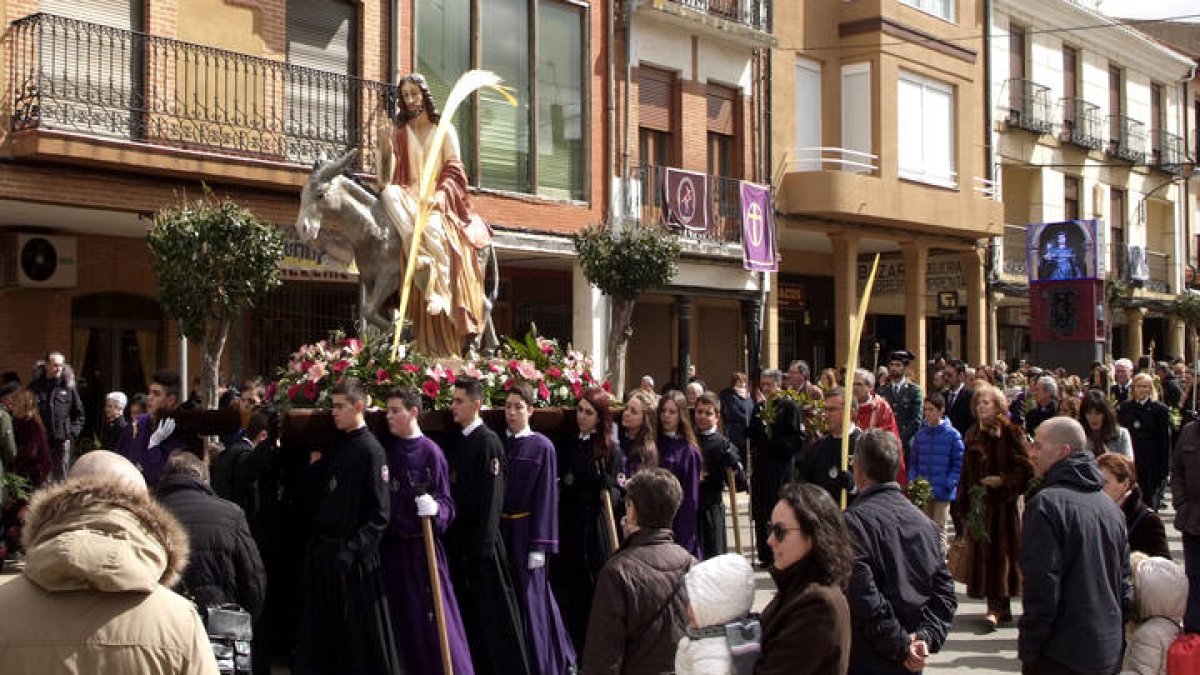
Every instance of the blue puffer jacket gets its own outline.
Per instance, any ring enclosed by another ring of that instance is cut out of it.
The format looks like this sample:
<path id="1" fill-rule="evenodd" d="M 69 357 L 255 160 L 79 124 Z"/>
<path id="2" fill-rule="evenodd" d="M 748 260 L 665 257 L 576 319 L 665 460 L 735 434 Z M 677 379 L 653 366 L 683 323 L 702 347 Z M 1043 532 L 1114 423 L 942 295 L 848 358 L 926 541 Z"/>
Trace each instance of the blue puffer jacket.
<path id="1" fill-rule="evenodd" d="M 924 425 L 918 430 L 912 442 L 909 462 L 908 477 L 910 482 L 919 477 L 924 477 L 931 484 L 934 501 L 955 501 L 961 471 L 964 447 L 961 435 L 951 424 L 948 418 L 943 418 L 940 424 L 936 426 Z"/>

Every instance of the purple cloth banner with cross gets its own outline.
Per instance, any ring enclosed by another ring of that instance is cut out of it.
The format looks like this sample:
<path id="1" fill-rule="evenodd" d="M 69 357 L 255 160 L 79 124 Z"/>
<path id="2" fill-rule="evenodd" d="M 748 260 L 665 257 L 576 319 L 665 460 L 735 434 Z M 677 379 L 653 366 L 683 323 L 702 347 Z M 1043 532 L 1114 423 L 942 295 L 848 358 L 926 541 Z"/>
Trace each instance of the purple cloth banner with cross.
<path id="1" fill-rule="evenodd" d="M 740 192 L 743 253 L 743 268 L 750 271 L 767 272 L 777 272 L 777 260 L 774 212 L 772 198 L 768 187 L 747 182 L 740 181 Z"/>
<path id="2" fill-rule="evenodd" d="M 668 228 L 696 233 L 708 233 L 711 225 L 709 204 L 710 200 L 709 177 L 704 174 L 667 167 L 663 183 L 663 208 L 662 212 L 664 223 Z"/>

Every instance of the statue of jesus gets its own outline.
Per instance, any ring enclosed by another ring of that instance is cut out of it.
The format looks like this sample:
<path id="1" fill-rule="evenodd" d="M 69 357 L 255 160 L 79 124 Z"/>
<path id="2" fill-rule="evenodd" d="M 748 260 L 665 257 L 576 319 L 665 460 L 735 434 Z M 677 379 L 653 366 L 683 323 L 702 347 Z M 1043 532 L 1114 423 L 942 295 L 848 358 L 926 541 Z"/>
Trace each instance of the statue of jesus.
<path id="1" fill-rule="evenodd" d="M 471 210 L 465 167 L 461 161 L 458 137 L 452 125 L 443 142 L 438 160 L 432 210 L 418 250 L 414 280 L 413 300 L 408 309 L 418 352 L 430 356 L 454 356 L 460 354 L 467 338 L 484 330 L 483 267 L 477 252 L 491 244 L 492 232 L 490 226 Z M 381 200 L 389 217 L 399 223 L 405 255 L 409 251 L 418 205 L 418 183 L 440 116 L 424 76 L 413 72 L 398 82 L 399 107 L 392 123 L 385 124 L 378 135 L 377 178 L 381 191 Z"/>

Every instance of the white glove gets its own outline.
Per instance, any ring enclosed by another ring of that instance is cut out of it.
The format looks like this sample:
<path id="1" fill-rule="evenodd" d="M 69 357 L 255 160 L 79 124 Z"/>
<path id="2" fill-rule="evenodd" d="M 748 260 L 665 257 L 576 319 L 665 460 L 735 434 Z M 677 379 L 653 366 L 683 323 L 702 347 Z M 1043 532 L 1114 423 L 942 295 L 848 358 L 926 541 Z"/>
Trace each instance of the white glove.
<path id="1" fill-rule="evenodd" d="M 436 517 L 439 512 L 439 504 L 430 494 L 423 494 L 416 497 L 415 501 L 417 509 L 417 513 L 419 517 Z"/>
<path id="2" fill-rule="evenodd" d="M 158 427 L 152 434 L 149 440 L 148 447 L 157 447 L 171 435 L 175 429 L 176 423 L 173 418 L 165 418 Z"/>
<path id="3" fill-rule="evenodd" d="M 545 553 L 540 551 L 534 551 L 529 554 L 528 569 L 531 570 L 538 569 L 544 567 L 546 563 Z"/>

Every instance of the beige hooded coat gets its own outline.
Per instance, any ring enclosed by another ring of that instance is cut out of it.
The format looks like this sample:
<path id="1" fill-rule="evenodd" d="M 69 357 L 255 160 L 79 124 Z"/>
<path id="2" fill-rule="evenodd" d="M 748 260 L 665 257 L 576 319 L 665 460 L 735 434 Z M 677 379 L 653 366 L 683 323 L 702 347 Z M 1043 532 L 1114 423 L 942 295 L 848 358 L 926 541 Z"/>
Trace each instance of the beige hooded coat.
<path id="1" fill-rule="evenodd" d="M 114 483 L 75 479 L 51 486 L 34 494 L 26 522 L 27 565 L 24 573 L 0 585 L 0 604 L 10 619 L 0 622 L 0 669 L 7 675 L 137 673 L 142 675 L 217 674 L 216 664 L 203 625 L 190 602 L 169 589 L 187 563 L 187 537 L 177 521 L 147 495 L 134 493 Z"/>

